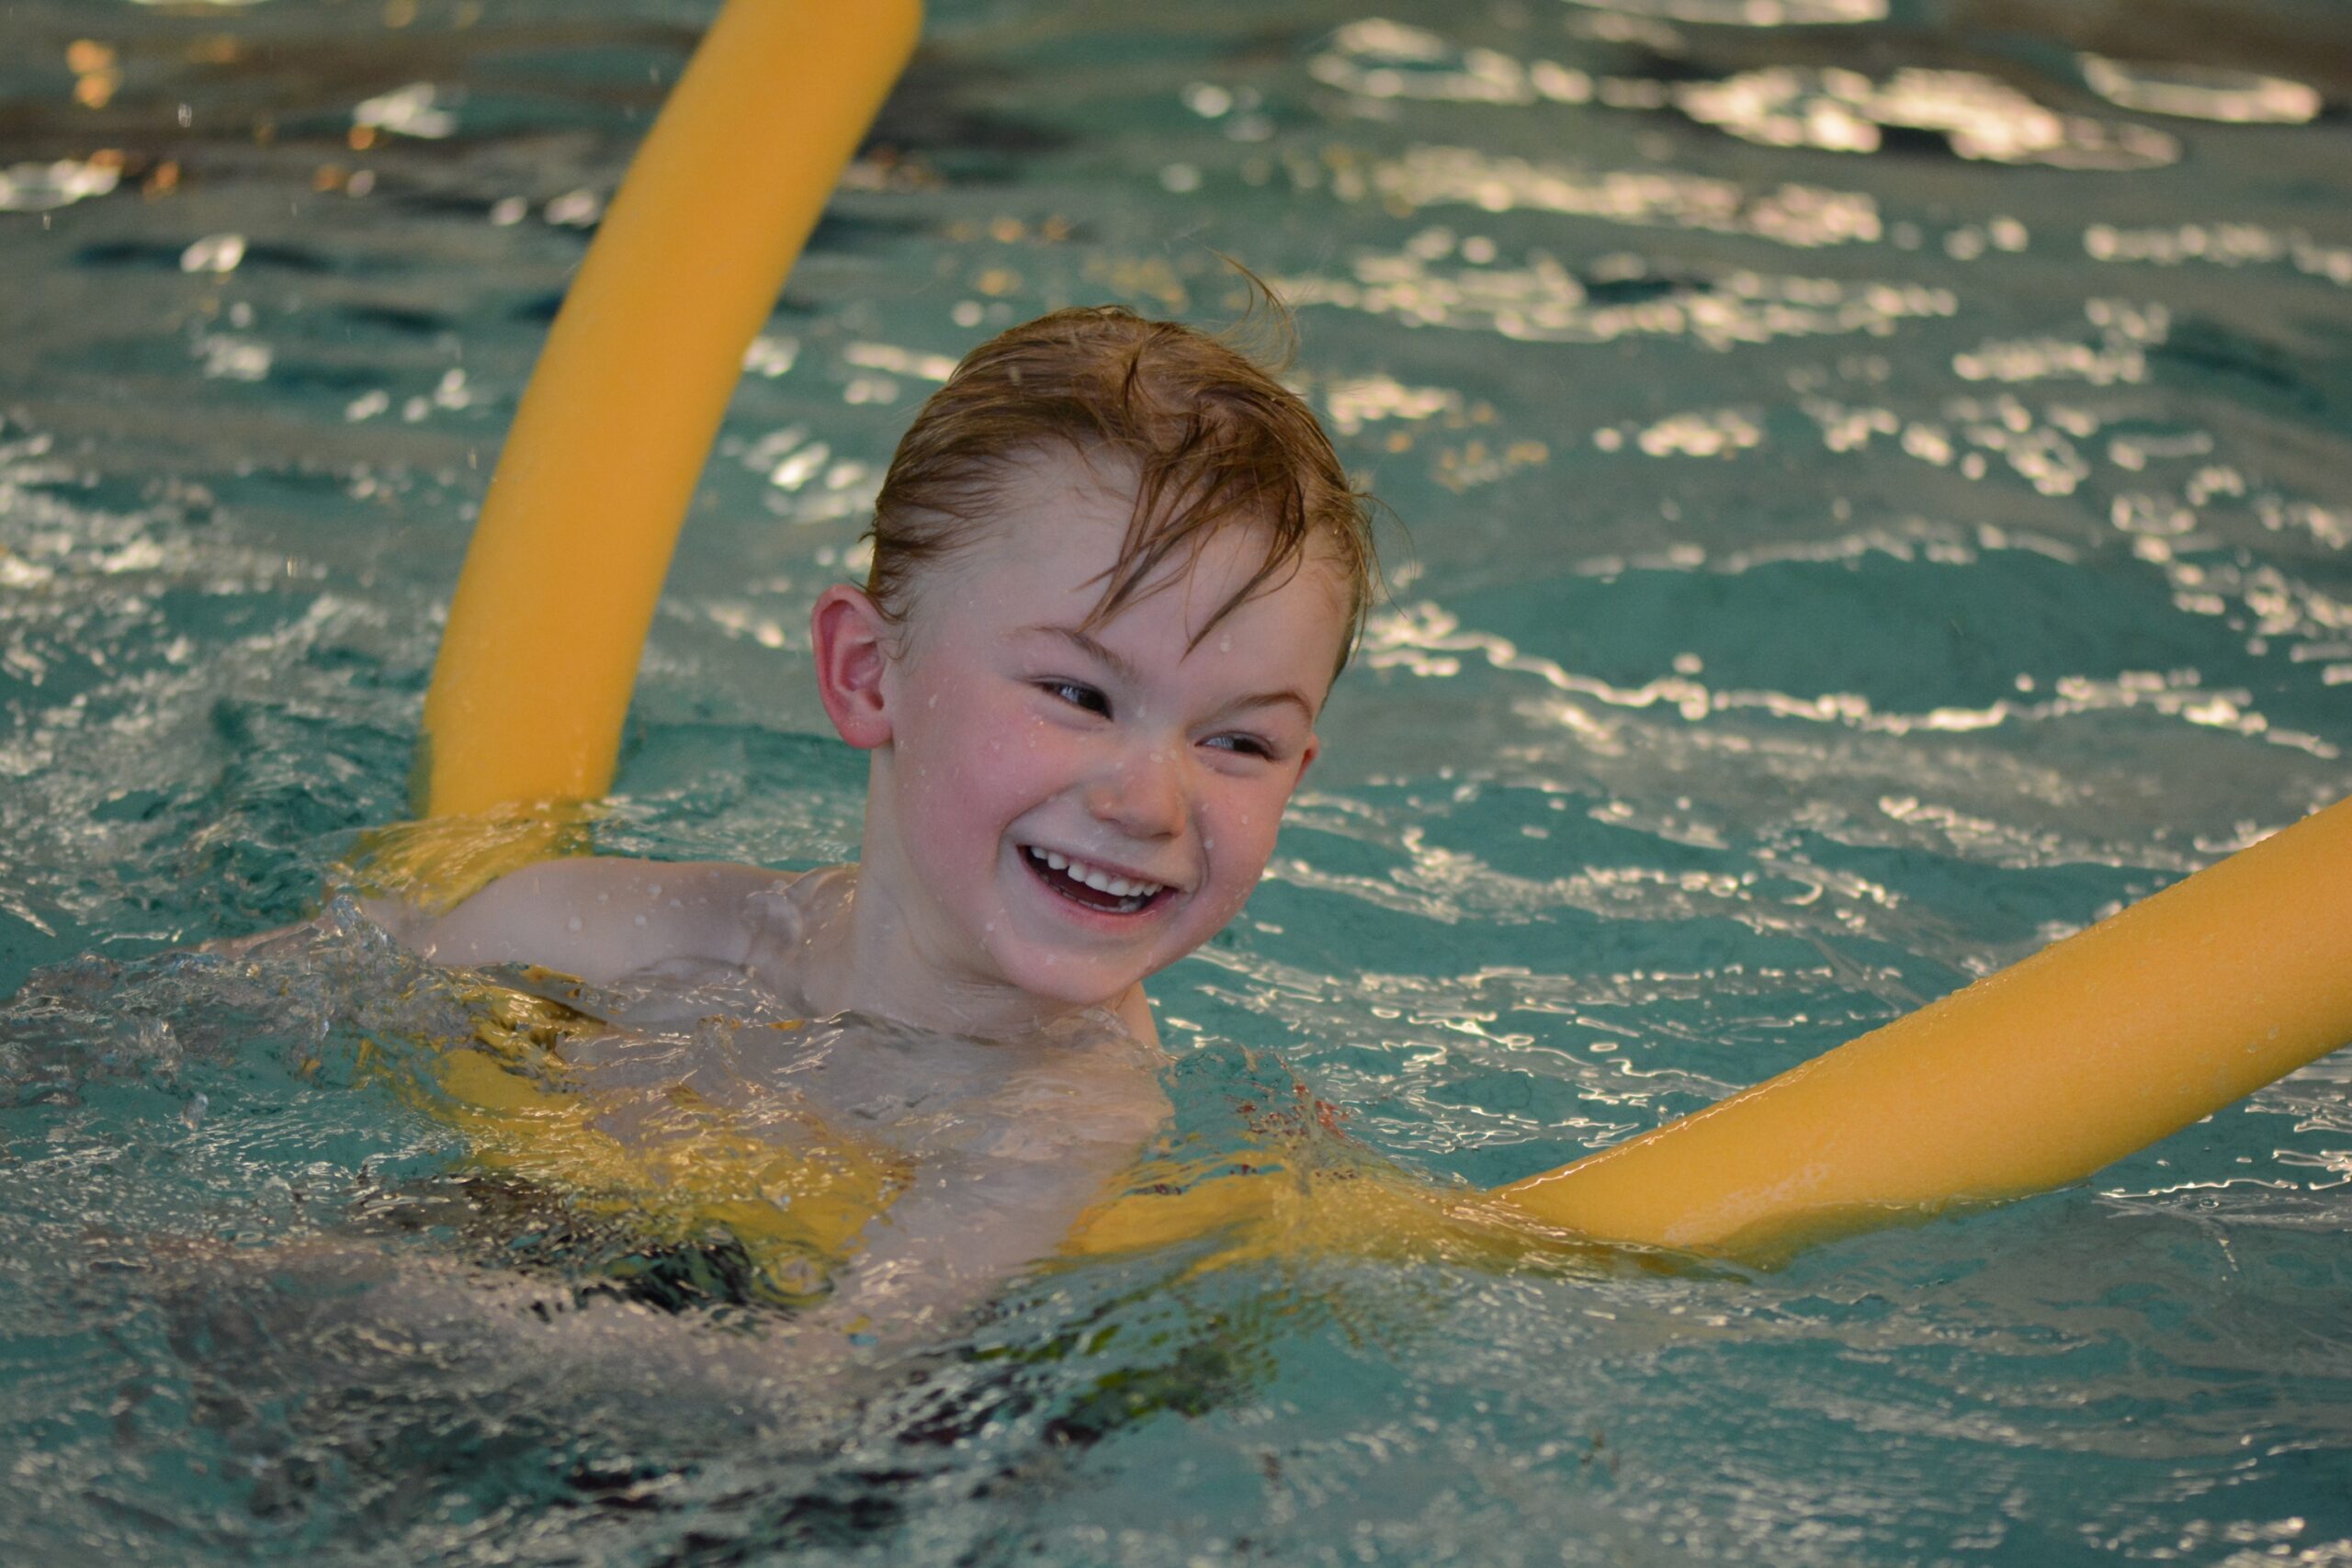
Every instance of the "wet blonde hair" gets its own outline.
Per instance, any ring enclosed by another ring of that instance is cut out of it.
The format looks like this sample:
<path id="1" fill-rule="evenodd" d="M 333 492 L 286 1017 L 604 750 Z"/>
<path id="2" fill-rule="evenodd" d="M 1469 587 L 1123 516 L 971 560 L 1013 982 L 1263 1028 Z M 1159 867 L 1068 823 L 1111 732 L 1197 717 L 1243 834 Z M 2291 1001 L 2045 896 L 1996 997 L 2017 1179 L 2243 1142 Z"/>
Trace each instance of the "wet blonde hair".
<path id="1" fill-rule="evenodd" d="M 1136 490 L 1125 536 L 1085 629 L 1105 624 L 1136 600 L 1172 558 L 1191 558 L 1218 531 L 1237 525 L 1262 529 L 1265 551 L 1256 571 L 1201 627 L 1196 639 L 1256 594 L 1290 579 L 1311 557 L 1333 563 L 1344 582 L 1349 612 L 1340 666 L 1351 655 L 1379 581 L 1368 496 L 1355 487 L 1306 403 L 1238 347 L 1182 324 L 1148 320 L 1114 306 L 1062 310 L 1007 331 L 973 350 L 921 410 L 898 447 L 876 502 L 868 594 L 893 622 L 906 620 L 920 571 L 978 538 L 1001 516 L 1001 495 L 1025 461 L 1057 447 L 1132 468 Z M 1285 351 L 1295 340 L 1286 315 L 1267 302 Z"/>

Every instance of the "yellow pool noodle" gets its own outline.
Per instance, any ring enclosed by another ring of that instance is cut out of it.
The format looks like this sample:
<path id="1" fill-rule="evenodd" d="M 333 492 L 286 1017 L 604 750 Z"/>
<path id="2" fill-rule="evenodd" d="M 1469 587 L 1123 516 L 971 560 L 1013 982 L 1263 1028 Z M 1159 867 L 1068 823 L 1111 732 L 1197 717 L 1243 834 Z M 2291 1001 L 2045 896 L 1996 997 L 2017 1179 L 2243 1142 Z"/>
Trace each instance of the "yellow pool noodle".
<path id="1" fill-rule="evenodd" d="M 549 799 L 594 800 L 608 788 L 638 662 L 676 537 L 747 350 L 852 154 L 911 52 L 920 28 L 920 0 L 729 0 L 692 58 L 610 205 L 553 325 L 492 480 L 451 609 L 424 710 L 418 808 L 426 817 L 470 814 Z"/>
<path id="2" fill-rule="evenodd" d="M 1817 1235 L 1963 1201 L 2013 1197 L 2075 1181 L 2352 1040 L 2352 800 L 2342 801 L 2010 967 L 1805 1064 L 1646 1134 L 1495 1193 L 1545 1223 L 1589 1236 L 1713 1253 L 1768 1256 Z"/>
<path id="3" fill-rule="evenodd" d="M 2352 1039 L 2352 801 L 2337 805 L 2013 967 L 1720 1104 L 1565 1168 L 1496 1190 L 1410 1200 L 1363 1179 L 1270 1188 L 1289 1176 L 1220 1177 L 1168 1194 L 1137 1192 L 1098 1206 L 1080 1223 L 1071 1251 L 1110 1251 L 1236 1227 L 1363 1249 L 1367 1227 L 1445 1236 L 1466 1224 L 1491 1248 L 1499 1214 L 1604 1241 L 1758 1257 L 1834 1230 L 2074 1181 Z M 689 66 L 612 206 L 551 334 L 491 490 L 450 616 L 425 713 L 421 807 L 433 818 L 594 798 L 607 786 L 639 656 L 679 525 L 748 345 L 855 142 L 913 46 L 917 0 L 729 0 Z M 458 1097 L 495 1116 L 498 1085 L 474 1084 Z M 715 1144 L 705 1156 L 721 1164 L 751 1154 Z"/>

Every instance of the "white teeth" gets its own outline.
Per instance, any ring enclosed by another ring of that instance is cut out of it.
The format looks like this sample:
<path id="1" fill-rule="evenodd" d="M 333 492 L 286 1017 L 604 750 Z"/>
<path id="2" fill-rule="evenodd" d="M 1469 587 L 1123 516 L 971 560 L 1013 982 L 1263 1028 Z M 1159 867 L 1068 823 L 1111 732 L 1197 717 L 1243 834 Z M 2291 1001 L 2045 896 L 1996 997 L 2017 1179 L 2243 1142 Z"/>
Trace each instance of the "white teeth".
<path id="1" fill-rule="evenodd" d="M 1050 851 L 1032 848 L 1026 852 L 1032 858 L 1085 886 L 1117 897 L 1149 897 L 1163 890 L 1162 885 L 1120 876 Z"/>

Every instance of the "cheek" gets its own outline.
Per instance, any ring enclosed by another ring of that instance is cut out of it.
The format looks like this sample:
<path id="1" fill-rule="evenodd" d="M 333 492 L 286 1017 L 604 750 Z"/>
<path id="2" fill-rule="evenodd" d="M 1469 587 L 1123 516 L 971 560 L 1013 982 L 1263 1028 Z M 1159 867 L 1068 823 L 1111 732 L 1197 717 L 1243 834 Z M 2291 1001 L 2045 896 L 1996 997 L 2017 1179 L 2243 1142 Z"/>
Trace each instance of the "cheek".
<path id="1" fill-rule="evenodd" d="M 899 745 L 899 762 L 913 819 L 910 829 L 931 842 L 993 840 L 1012 818 L 1032 807 L 1046 789 L 1057 762 L 1053 733 L 1018 701 L 1007 701 L 978 682 L 948 683 L 922 697 L 925 722 Z"/>
<path id="2" fill-rule="evenodd" d="M 1288 781 L 1277 786 L 1236 787 L 1218 799 L 1203 829 L 1215 840 L 1209 853 L 1218 891 L 1223 919 L 1236 914 L 1254 889 L 1275 845 L 1282 815 L 1292 789 Z"/>

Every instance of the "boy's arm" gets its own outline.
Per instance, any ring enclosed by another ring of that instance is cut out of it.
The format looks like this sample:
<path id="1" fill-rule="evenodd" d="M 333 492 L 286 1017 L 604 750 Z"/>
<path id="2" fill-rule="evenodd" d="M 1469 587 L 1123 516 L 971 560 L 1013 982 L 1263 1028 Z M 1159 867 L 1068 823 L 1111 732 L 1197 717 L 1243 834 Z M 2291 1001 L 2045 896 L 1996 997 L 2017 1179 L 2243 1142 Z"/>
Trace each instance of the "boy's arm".
<path id="1" fill-rule="evenodd" d="M 509 963 L 538 964 L 602 987 L 650 965 L 685 958 L 738 966 L 746 964 L 762 922 L 753 897 L 790 882 L 792 874 L 717 863 L 663 863 L 588 856 L 544 862 L 502 877 L 437 918 L 384 900 L 369 900 L 367 911 L 407 947 L 430 962 L 464 967 Z"/>

